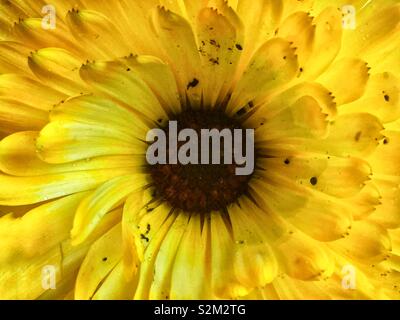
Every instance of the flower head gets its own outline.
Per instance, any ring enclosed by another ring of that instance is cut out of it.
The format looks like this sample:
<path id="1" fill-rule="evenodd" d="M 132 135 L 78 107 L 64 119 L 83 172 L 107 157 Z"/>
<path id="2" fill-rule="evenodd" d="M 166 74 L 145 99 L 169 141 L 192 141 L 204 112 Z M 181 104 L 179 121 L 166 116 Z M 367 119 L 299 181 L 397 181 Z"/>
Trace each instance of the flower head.
<path id="1" fill-rule="evenodd" d="M 199 0 L 72 1 L 56 0 L 44 7 L 38 1 L 20 0 L 0 3 L 0 298 L 153 299 L 236 299 L 330 299 L 399 298 L 400 244 L 400 171 L 398 166 L 400 137 L 400 37 L 400 5 L 397 1 L 251 0 Z M 234 173 L 241 163 L 203 165 L 172 163 L 149 164 L 146 158 L 148 131 L 156 128 L 167 133 L 169 121 L 175 121 L 179 129 L 219 129 L 232 134 L 238 129 L 254 129 L 255 171 L 243 177 Z M 54 287 L 46 286 L 48 266 L 54 267 Z"/>

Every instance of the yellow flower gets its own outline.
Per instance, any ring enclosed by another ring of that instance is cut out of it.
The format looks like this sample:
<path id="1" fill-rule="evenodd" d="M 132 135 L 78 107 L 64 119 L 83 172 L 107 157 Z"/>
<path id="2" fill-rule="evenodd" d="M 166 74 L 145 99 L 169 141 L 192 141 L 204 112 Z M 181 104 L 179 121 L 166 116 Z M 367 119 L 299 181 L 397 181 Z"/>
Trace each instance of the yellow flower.
<path id="1" fill-rule="evenodd" d="M 229 0 L 73 0 L 53 0 L 50 7 L 37 0 L 2 1 L 0 5 L 0 237 L 0 299 L 221 299 L 400 299 L 400 36 L 400 5 L 397 0 Z M 165 129 L 169 120 L 177 120 L 181 127 L 255 128 L 256 170 L 250 178 L 235 176 L 229 166 L 149 165 L 146 161 L 146 134 L 153 128 Z"/>

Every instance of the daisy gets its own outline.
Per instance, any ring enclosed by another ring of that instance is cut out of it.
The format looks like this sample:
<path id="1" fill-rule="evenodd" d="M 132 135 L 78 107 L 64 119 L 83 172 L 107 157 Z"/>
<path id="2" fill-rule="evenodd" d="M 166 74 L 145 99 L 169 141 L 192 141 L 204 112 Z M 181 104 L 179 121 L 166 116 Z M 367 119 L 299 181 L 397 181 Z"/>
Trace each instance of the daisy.
<path id="1" fill-rule="evenodd" d="M 51 1 L 11 0 L 0 2 L 0 291 L 1 299 L 395 299 L 400 297 L 400 191 L 399 187 L 400 101 L 400 6 L 397 0 L 277 0 L 100 0 Z M 148 164 L 146 134 L 156 128 L 167 131 L 169 121 L 176 121 L 181 129 L 255 129 L 255 171 L 247 177 L 234 174 L 238 163 L 214 165 Z M 347 19 L 355 19 L 356 29 L 346 28 Z"/>

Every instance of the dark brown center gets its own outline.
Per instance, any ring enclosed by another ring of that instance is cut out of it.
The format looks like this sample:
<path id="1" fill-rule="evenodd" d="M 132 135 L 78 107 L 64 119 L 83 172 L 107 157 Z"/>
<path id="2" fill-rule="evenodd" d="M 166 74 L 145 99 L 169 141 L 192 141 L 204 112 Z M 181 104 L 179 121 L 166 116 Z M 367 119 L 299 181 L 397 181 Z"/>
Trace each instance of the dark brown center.
<path id="1" fill-rule="evenodd" d="M 183 210 L 187 212 L 204 213 L 224 210 L 228 205 L 233 203 L 241 196 L 247 193 L 249 180 L 251 179 L 251 175 L 247 176 L 241 176 L 236 174 L 237 165 L 233 156 L 233 164 L 225 164 L 222 158 L 220 164 L 191 164 L 185 165 L 179 164 L 165 164 L 149 165 L 149 170 L 155 191 L 156 196 L 167 202 L 174 208 Z M 176 116 L 172 121 L 177 121 L 178 127 L 178 131 L 185 129 L 194 129 L 200 137 L 201 129 L 217 129 L 221 131 L 224 129 L 229 129 L 234 137 L 233 129 L 243 129 L 240 122 L 227 116 L 223 111 L 198 111 L 189 109 Z M 169 138 L 169 132 L 168 127 L 164 127 L 163 130 L 166 134 L 167 142 Z M 199 153 L 202 152 L 199 140 Z M 221 150 L 221 158 L 225 152 Z M 243 143 L 246 143 L 243 137 Z M 167 146 L 168 152 L 170 146 Z"/>

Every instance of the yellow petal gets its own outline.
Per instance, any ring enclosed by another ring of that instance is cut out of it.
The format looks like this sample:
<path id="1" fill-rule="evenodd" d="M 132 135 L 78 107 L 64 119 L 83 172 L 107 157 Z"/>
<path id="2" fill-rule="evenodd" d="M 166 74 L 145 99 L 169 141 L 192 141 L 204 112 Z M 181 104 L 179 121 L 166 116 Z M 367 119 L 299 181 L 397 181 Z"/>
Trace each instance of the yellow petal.
<path id="1" fill-rule="evenodd" d="M 266 231 L 268 229 L 274 229 L 279 232 L 279 225 L 275 225 L 271 224 L 267 226 L 266 223 L 262 226 L 258 223 L 261 221 L 255 214 L 259 209 L 248 199 L 243 199 L 238 206 L 235 205 L 228 209 L 232 225 L 234 239 L 236 244 L 234 263 L 233 267 L 237 278 L 244 286 L 251 288 L 264 286 L 268 283 L 272 282 L 277 275 L 279 267 L 278 262 L 272 249 L 274 244 L 271 240 L 270 230 Z M 259 215 L 268 213 L 259 211 Z M 279 234 L 275 236 L 279 239 Z M 251 265 L 247 262 L 251 260 Z"/>
<path id="2" fill-rule="evenodd" d="M 180 4 L 184 4 L 184 8 L 181 9 L 181 13 L 186 15 L 185 16 L 191 21 L 195 21 L 199 11 L 208 5 L 210 6 L 209 0 L 202 0 L 198 1 L 194 0 L 187 0 L 183 2 L 179 0 L 174 0 L 174 3 L 179 5 Z M 168 8 L 168 0 L 161 0 L 163 5 Z M 172 10 L 171 11 L 178 12 L 180 11 Z M 217 0 L 218 3 L 219 0 Z"/>
<path id="3" fill-rule="evenodd" d="M 400 39 L 393 41 L 395 48 L 387 48 L 387 51 L 381 54 L 374 55 L 374 57 L 368 60 L 369 65 L 373 68 L 374 72 L 379 73 L 390 71 L 393 74 L 400 74 L 400 64 L 397 62 L 400 61 Z M 381 57 L 384 56 L 384 59 Z"/>
<path id="4" fill-rule="evenodd" d="M 145 186 L 146 182 L 142 176 L 136 175 L 129 175 L 125 176 L 121 176 L 106 182 L 93 193 L 82 201 L 76 213 L 74 221 L 74 226 L 71 232 L 71 236 L 74 244 L 78 244 L 84 241 L 93 231 L 107 213 L 122 203 L 123 203 L 130 193 Z"/>
<path id="5" fill-rule="evenodd" d="M 313 18 L 309 14 L 305 12 L 300 11 L 294 13 L 285 19 L 276 31 L 277 31 L 277 36 L 283 38 L 292 43 L 296 49 L 296 53 L 298 56 L 299 65 L 304 67 L 307 61 L 308 61 L 313 50 L 313 43 L 315 35 L 316 26 L 312 24 Z"/>
<path id="6" fill-rule="evenodd" d="M 301 78 L 313 79 L 322 73 L 332 62 L 338 54 L 341 47 L 342 29 L 342 18 L 340 10 L 333 7 L 329 7 L 324 10 L 314 19 L 315 29 L 315 34 L 312 48 L 312 53 L 304 66 L 300 65 L 302 71 L 300 75 Z"/>
<path id="7" fill-rule="evenodd" d="M 400 140 L 400 132 L 396 131 L 391 131 L 385 130 L 383 133 L 385 137 L 383 141 L 379 145 L 369 159 L 374 172 L 382 174 L 397 176 L 400 174 L 400 166 L 398 160 L 400 156 L 400 150 L 399 146 Z"/>
<path id="8" fill-rule="evenodd" d="M 377 224 L 367 221 L 356 221 L 353 225 L 349 236 L 334 243 L 331 246 L 336 250 L 344 255 L 361 263 L 375 263 L 380 262 L 385 259 L 391 249 L 391 242 L 387 231 L 382 227 Z"/>
<path id="9" fill-rule="evenodd" d="M 325 246 L 305 236 L 299 232 L 295 232 L 288 240 L 278 245 L 276 250 L 280 252 L 280 260 L 283 270 L 291 277 L 302 280 L 318 280 L 325 277 L 329 277 L 334 271 L 334 260 Z"/>
<path id="10" fill-rule="evenodd" d="M 224 99 L 232 83 L 235 71 L 241 54 L 243 42 L 240 32 L 229 20 L 229 19 L 214 9 L 208 8 L 201 10 L 198 16 L 197 38 L 200 46 L 199 51 L 201 56 L 203 73 L 207 82 L 203 87 L 203 96 L 205 108 L 213 108 L 218 99 Z"/>
<path id="11" fill-rule="evenodd" d="M 173 267 L 171 278 L 171 299 L 196 299 L 209 298 L 211 294 L 209 285 L 210 281 L 209 274 L 210 274 L 209 259 L 209 255 L 207 243 L 210 236 L 208 223 L 202 223 L 200 215 L 193 215 L 190 219 L 177 251 Z M 192 248 L 196 248 L 195 252 Z"/>
<path id="12" fill-rule="evenodd" d="M 319 284 L 324 281 L 307 281 L 294 279 L 284 275 L 276 279 L 273 284 L 274 291 L 278 293 L 278 299 L 283 300 L 306 300 L 310 299 L 315 300 L 331 300 L 335 297 L 332 294 L 332 290 L 324 290 L 325 283 Z M 339 281 L 335 284 L 340 288 L 341 285 Z"/>
<path id="13" fill-rule="evenodd" d="M 140 229 L 136 232 L 137 244 L 137 248 L 146 247 L 143 256 L 143 260 L 140 266 L 138 285 L 135 294 L 135 299 L 150 299 L 150 289 L 152 286 L 154 279 L 154 273 L 157 255 L 166 236 L 170 230 L 176 218 L 176 214 L 170 214 L 169 216 L 170 209 L 160 206 L 159 209 L 155 209 L 145 216 L 140 223 Z M 164 299 L 169 299 L 168 291 L 165 294 Z M 148 227 L 150 224 L 150 231 L 146 234 Z"/>
<path id="14" fill-rule="evenodd" d="M 398 4 L 392 5 L 388 2 L 386 6 L 375 7 L 370 17 L 358 25 L 355 32 L 347 33 L 344 39 L 344 47 L 349 48 L 348 52 L 352 54 L 367 58 L 371 55 L 379 55 L 390 48 L 395 48 L 396 41 L 400 27 L 400 5 Z"/>
<path id="15" fill-rule="evenodd" d="M 262 288 L 257 288 L 252 291 L 249 295 L 242 297 L 241 298 L 245 300 L 249 299 L 250 300 L 279 300 L 279 296 L 277 292 L 272 284 L 270 284 Z"/>
<path id="16" fill-rule="evenodd" d="M 227 107 L 230 114 L 234 114 L 239 110 L 255 99 L 265 98 L 276 90 L 288 85 L 295 76 L 298 69 L 297 58 L 289 42 L 282 39 L 277 38 L 268 41 L 255 53 L 248 67 L 234 90 L 232 97 Z"/>
<path id="17" fill-rule="evenodd" d="M 0 133 L 10 134 L 18 131 L 31 130 L 39 130 L 45 126 L 48 121 L 48 113 L 15 100 L 4 98 L 0 98 Z"/>
<path id="18" fill-rule="evenodd" d="M 380 193 L 381 194 L 380 205 L 376 206 L 376 210 L 368 217 L 368 221 L 372 221 L 386 228 L 391 229 L 400 228 L 400 213 L 398 209 L 400 204 L 400 187 L 398 181 L 394 181 L 389 179 L 376 179 L 375 183 L 376 183 Z"/>
<path id="19" fill-rule="evenodd" d="M 400 229 L 396 228 L 398 229 L 388 230 L 389 235 L 390 235 L 392 246 L 392 250 L 393 254 L 398 255 L 399 255 L 400 251 Z"/>
<path id="20" fill-rule="evenodd" d="M 308 187 L 336 197 L 347 198 L 356 195 L 363 188 L 364 184 L 368 181 L 371 170 L 367 162 L 356 158 L 321 157 L 321 156 L 310 157 L 304 156 L 294 156 L 296 157 L 263 159 L 259 161 L 259 165 L 264 168 L 267 176 L 269 171 L 278 172 L 284 176 L 298 183 Z M 315 178 L 315 183 L 311 183 L 311 178 Z"/>
<path id="21" fill-rule="evenodd" d="M 26 76 L 14 74 L 4 74 L 0 76 L 0 96 L 3 98 L 22 103 L 24 105 L 28 105 L 39 110 L 48 111 L 56 104 L 67 97 L 67 96 L 51 88 L 50 88 L 31 78 Z"/>
<path id="22" fill-rule="evenodd" d="M 159 6 L 154 12 L 152 16 L 152 26 L 155 33 L 159 39 L 173 69 L 178 85 L 179 91 L 183 99 L 187 96 L 193 107 L 199 106 L 202 89 L 205 84 L 201 74 L 201 61 L 193 30 L 187 20 L 176 14 Z"/>
<path id="23" fill-rule="evenodd" d="M 68 26 L 77 43 L 82 43 L 89 53 L 88 59 L 92 58 L 97 59 L 116 58 L 130 54 L 132 50 L 129 46 L 129 40 L 125 39 L 123 32 L 120 32 L 111 20 L 106 15 L 96 11 L 90 10 L 75 10 L 73 9 L 67 13 L 66 21 Z"/>
<path id="24" fill-rule="evenodd" d="M 296 215 L 289 217 L 288 221 L 292 223 L 297 228 L 314 239 L 325 242 L 333 241 L 344 237 L 348 233 L 352 223 L 352 213 L 345 203 L 331 198 L 323 198 L 316 194 L 309 197 L 321 197 L 322 199 L 314 200 L 310 200 L 305 208 L 298 211 Z"/>
<path id="25" fill-rule="evenodd" d="M 310 83 L 304 82 L 289 89 L 277 95 L 270 101 L 259 106 L 255 112 L 244 123 L 245 126 L 256 128 L 264 126 L 267 121 L 274 118 L 277 115 L 281 113 L 287 108 L 291 107 L 303 99 L 308 99 L 305 101 L 311 101 L 310 98 L 314 99 L 318 104 L 320 108 L 320 113 L 327 115 L 327 120 L 333 120 L 336 116 L 336 105 L 329 91 L 318 83 Z"/>
<path id="26" fill-rule="evenodd" d="M 315 1 L 309 0 L 305 0 L 301 1 L 283 1 L 284 8 L 283 17 L 286 17 L 294 13 L 299 11 L 308 12 L 314 7 L 315 3 Z"/>
<path id="27" fill-rule="evenodd" d="M 349 58 L 340 60 L 332 64 L 330 68 L 320 77 L 319 76 L 318 81 L 332 92 L 338 105 L 349 103 L 361 97 L 365 90 L 369 78 L 368 65 L 362 60 Z"/>
<path id="28" fill-rule="evenodd" d="M 121 245 L 122 240 L 121 235 L 121 225 L 118 224 L 110 230 L 94 243 L 90 248 L 82 264 L 76 281 L 75 294 L 75 299 L 82 300 L 91 299 L 101 285 L 102 282 L 115 267 L 119 263 L 122 254 Z"/>
<path id="29" fill-rule="evenodd" d="M 20 20 L 19 19 L 28 17 L 29 15 L 26 11 L 21 8 L 18 4 L 9 2 L 10 3 L 0 3 L 0 37 L 6 39 L 10 37 L 10 28 L 11 30 L 13 24 Z"/>
<path id="30" fill-rule="evenodd" d="M 153 238 L 156 237 L 157 233 L 163 226 L 169 216 L 171 209 L 168 205 L 152 201 L 154 200 L 153 193 L 149 188 L 145 190 L 139 190 L 131 195 L 126 201 L 124 208 L 124 226 L 125 232 L 133 236 L 140 261 L 144 261 L 144 255 Z"/>
<path id="31" fill-rule="evenodd" d="M 136 245 L 137 240 L 135 235 L 136 227 L 133 223 L 136 215 L 145 205 L 144 194 L 148 194 L 148 190 L 142 189 L 133 193 L 126 199 L 122 209 L 123 211 L 121 222 L 122 223 L 123 251 L 122 263 L 125 277 L 128 280 L 137 279 L 136 275 L 139 267 L 140 260 L 143 259 L 143 254 L 144 248 Z"/>
<path id="32" fill-rule="evenodd" d="M 106 123 L 113 127 L 115 129 L 126 135 L 130 134 L 132 137 L 143 138 L 146 134 L 149 128 L 136 116 L 129 110 L 127 110 L 120 105 L 113 102 L 112 101 L 89 95 L 82 96 L 70 99 L 63 103 L 57 106 L 51 111 L 50 118 L 51 121 L 69 121 L 95 125 L 100 126 Z"/>
<path id="33" fill-rule="evenodd" d="M 43 160 L 49 163 L 62 163 L 85 159 L 89 159 L 93 157 L 111 155 L 126 155 L 143 154 L 145 149 L 144 143 L 131 136 L 133 133 L 124 133 L 111 127 L 106 128 L 102 125 L 95 125 L 59 120 L 61 121 L 54 121 L 49 124 L 40 132 L 36 145 L 39 157 Z"/>
<path id="34" fill-rule="evenodd" d="M 0 298 L 10 300 L 20 299 L 24 300 L 31 299 L 39 299 L 46 296 L 52 297 L 51 288 L 47 291 L 43 288 L 42 279 L 46 280 L 43 276 L 48 268 L 55 267 L 56 289 L 58 285 L 58 290 L 62 291 L 65 285 L 67 291 L 74 282 L 77 271 L 88 249 L 88 244 L 76 247 L 71 245 L 69 241 L 65 241 L 47 252 L 46 254 L 14 263 L 8 262 L 5 271 L 1 270 L 0 283 L 1 292 L 5 294 Z"/>
<path id="35" fill-rule="evenodd" d="M 7 174 L 17 176 L 34 176 L 67 172 L 103 169 L 135 167 L 141 166 L 143 161 L 142 157 L 136 157 L 131 155 L 125 156 L 120 156 L 98 157 L 94 158 L 89 161 L 85 160 L 70 163 L 50 164 L 43 161 L 37 155 L 35 142 L 38 136 L 38 132 L 27 131 L 25 132 L 19 132 L 6 137 L 0 143 L 0 169 Z"/>
<path id="36" fill-rule="evenodd" d="M 339 156 L 356 156 L 363 157 L 371 153 L 375 150 L 383 136 L 381 132 L 383 128 L 382 125 L 378 119 L 372 115 L 367 113 L 355 113 L 353 114 L 346 114 L 338 117 L 332 124 L 329 136 L 323 141 L 310 141 L 310 144 L 306 148 L 310 147 L 311 151 L 314 147 L 323 152 Z"/>
<path id="37" fill-rule="evenodd" d="M 101 170 L 96 170 L 58 174 L 30 177 L 14 177 L 2 174 L 0 176 L 0 204 L 15 206 L 37 203 L 79 192 L 93 189 L 105 181 L 117 176 L 131 173 L 131 169 L 105 169 Z"/>
<path id="38" fill-rule="evenodd" d="M 194 1 L 188 0 L 184 1 L 178 0 L 159 0 L 159 5 L 164 7 L 169 10 L 176 13 L 180 14 L 182 17 L 189 18 L 188 14 L 187 5 Z M 204 1 L 200 0 L 199 3 L 203 2 L 204 5 Z"/>
<path id="39" fill-rule="evenodd" d="M 179 94 L 175 79 L 170 67 L 160 59 L 152 56 L 131 56 L 124 60 L 128 67 L 132 69 L 147 85 L 157 97 L 160 103 L 167 112 L 173 111 L 175 113 L 179 113 L 181 106 Z"/>
<path id="40" fill-rule="evenodd" d="M 18 17 L 41 16 L 41 12 L 44 5 L 46 4 L 45 1 L 26 0 L 22 1 L 18 0 L 13 3 L 2 3 L 2 9 L 10 16 L 16 14 L 14 18 L 18 20 Z M 55 3 L 57 8 L 61 2 L 60 0 L 56 0 L 52 3 Z"/>
<path id="41" fill-rule="evenodd" d="M 183 236 L 187 227 L 189 220 L 189 215 L 185 214 L 181 212 L 177 217 L 164 238 L 156 255 L 154 263 L 154 268 L 153 279 L 149 294 L 149 299 L 164 299 L 167 297 L 173 299 L 179 299 L 185 297 L 179 292 L 171 292 L 171 277 L 175 263 L 176 263 L 175 258 L 180 244 L 183 240 Z M 182 277 L 179 281 L 183 281 Z"/>
<path id="42" fill-rule="evenodd" d="M 15 42 L 9 41 L 0 41 L 0 50 L 2 54 L 0 58 L 0 74 L 7 73 L 29 73 L 29 68 L 27 64 L 27 58 L 31 50 L 26 45 Z"/>
<path id="43" fill-rule="evenodd" d="M 58 48 L 45 48 L 32 53 L 28 60 L 29 66 L 35 75 L 42 81 L 50 87 L 55 89 L 67 95 L 77 95 L 87 93 L 88 90 L 79 76 L 79 69 L 82 63 L 79 59 L 66 50 Z"/>
<path id="44" fill-rule="evenodd" d="M 210 252 L 211 264 L 211 278 L 212 294 L 220 298 L 232 298 L 247 295 L 252 289 L 247 288 L 240 283 L 232 269 L 231 269 L 234 264 L 234 260 L 235 258 L 233 254 L 236 245 L 230 233 L 228 225 L 219 212 L 216 212 L 211 214 L 210 231 L 213 238 L 210 246 L 211 254 Z"/>
<path id="45" fill-rule="evenodd" d="M 35 299 L 38 300 L 46 300 L 44 301 L 53 300 L 73 300 L 74 294 L 74 289 L 76 277 L 78 272 L 78 268 L 80 264 L 83 259 L 83 256 L 78 267 L 71 273 L 64 276 L 61 281 L 57 284 L 55 289 L 47 290 Z"/>
<path id="46" fill-rule="evenodd" d="M 92 298 L 94 300 L 131 300 L 134 295 L 135 283 L 125 277 L 123 262 L 119 262 L 111 271 L 110 273 L 98 289 Z"/>
<path id="47" fill-rule="evenodd" d="M 282 192 L 282 189 L 286 186 L 281 181 L 274 181 L 268 176 L 264 175 L 261 179 L 254 179 L 250 181 L 250 184 L 252 195 L 256 200 L 258 205 L 265 210 L 269 209 L 278 216 L 282 216 L 284 218 L 293 215 L 293 213 L 302 208 L 307 204 L 307 193 L 303 190 L 299 190 L 299 188 L 292 190 L 286 190 L 286 192 Z"/>
<path id="48" fill-rule="evenodd" d="M 56 288 L 61 287 L 63 282 L 74 276 L 87 250 L 87 245 L 73 248 L 68 244 L 69 233 L 72 223 L 74 212 L 85 193 L 81 193 L 58 200 L 38 207 L 28 212 L 21 218 L 15 219 L 10 216 L 0 217 L 0 235 L 1 241 L 0 246 L 2 254 L 0 258 L 0 299 L 36 299 L 46 291 L 42 286 L 43 268 L 50 265 L 55 267 Z"/>
<path id="49" fill-rule="evenodd" d="M 237 11 L 239 16 L 245 25 L 245 42 L 243 46 L 244 50 L 244 55 L 251 58 L 251 54 L 264 42 L 272 37 L 279 24 L 282 17 L 284 6 L 282 0 L 255 0 L 253 1 L 240 0 L 231 2 L 237 2 Z M 235 4 L 230 4 L 235 8 Z"/>
<path id="50" fill-rule="evenodd" d="M 87 193 L 79 193 L 40 206 L 26 213 L 23 217 L 15 219 L 10 216 L 5 216 L 1 218 L 1 226 L 2 252 L 2 258 L 12 257 L 13 252 L 18 252 L 22 256 L 32 257 L 36 255 L 40 255 L 45 253 L 54 246 L 58 244 L 69 237 L 69 234 L 72 224 L 74 213 L 78 205 Z"/>
<path id="51" fill-rule="evenodd" d="M 280 112 L 267 121 L 264 125 L 260 126 L 256 132 L 256 139 L 258 143 L 260 143 L 271 140 L 288 137 L 322 137 L 326 136 L 328 127 L 327 114 L 323 113 L 317 100 L 310 96 L 303 96 L 285 109 Z"/>
<path id="52" fill-rule="evenodd" d="M 353 218 L 356 220 L 360 220 L 364 219 L 376 211 L 377 207 L 380 205 L 382 197 L 381 192 L 377 185 L 378 183 L 376 179 L 367 182 L 365 186 L 358 194 L 354 196 L 349 199 L 350 202 L 353 207 Z"/>
<path id="53" fill-rule="evenodd" d="M 122 62 L 116 61 L 110 62 L 98 62 L 89 64 L 82 66 L 80 72 L 82 79 L 88 83 L 89 85 L 110 97 L 132 110 L 135 110 L 139 115 L 143 115 L 154 122 L 160 119 L 166 119 L 166 114 L 160 103 L 145 81 L 140 77 L 140 73 L 137 73 Z"/>
<path id="54" fill-rule="evenodd" d="M 161 55 L 159 42 L 155 38 L 150 26 L 149 18 L 153 9 L 160 4 L 160 0 L 153 0 L 121 1 L 110 0 L 112 1 L 103 1 L 94 3 L 90 1 L 85 1 L 86 8 L 95 10 L 108 18 L 120 32 L 128 42 L 132 53 L 144 54 L 148 54 L 165 57 Z M 77 9 L 84 8 L 80 4 Z M 107 33 L 107 39 L 111 36 Z M 128 55 L 125 53 L 119 56 Z M 99 30 L 103 33 L 104 33 L 104 30 Z M 135 39 L 135 41 L 131 41 L 131 39 Z"/>
<path id="55" fill-rule="evenodd" d="M 296 185 L 291 181 L 268 174 L 268 182 L 262 180 L 251 182 L 251 186 L 254 191 L 257 201 L 262 207 L 269 208 L 277 215 L 282 217 L 293 224 L 293 228 L 298 228 L 313 238 L 322 241 L 330 241 L 338 239 L 347 233 L 352 223 L 352 214 L 350 208 L 345 205 L 345 202 L 330 196 Z"/>
<path id="56" fill-rule="evenodd" d="M 17 41 L 25 44 L 37 50 L 46 47 L 54 47 L 63 48 L 79 55 L 83 53 L 83 49 L 79 43 L 75 41 L 71 34 L 64 24 L 60 23 L 57 24 L 55 29 L 51 29 L 49 30 L 42 27 L 42 18 L 29 18 L 18 21 L 13 27 L 11 33 L 13 38 Z"/>
<path id="57" fill-rule="evenodd" d="M 368 83 L 365 94 L 362 98 L 352 103 L 346 105 L 341 108 L 341 111 L 348 113 L 355 112 L 367 112 L 376 116 L 384 123 L 387 123 L 396 120 L 400 117 L 400 85 L 399 87 L 400 78 L 394 74 L 389 72 L 384 72 L 384 73 L 372 75 Z"/>

